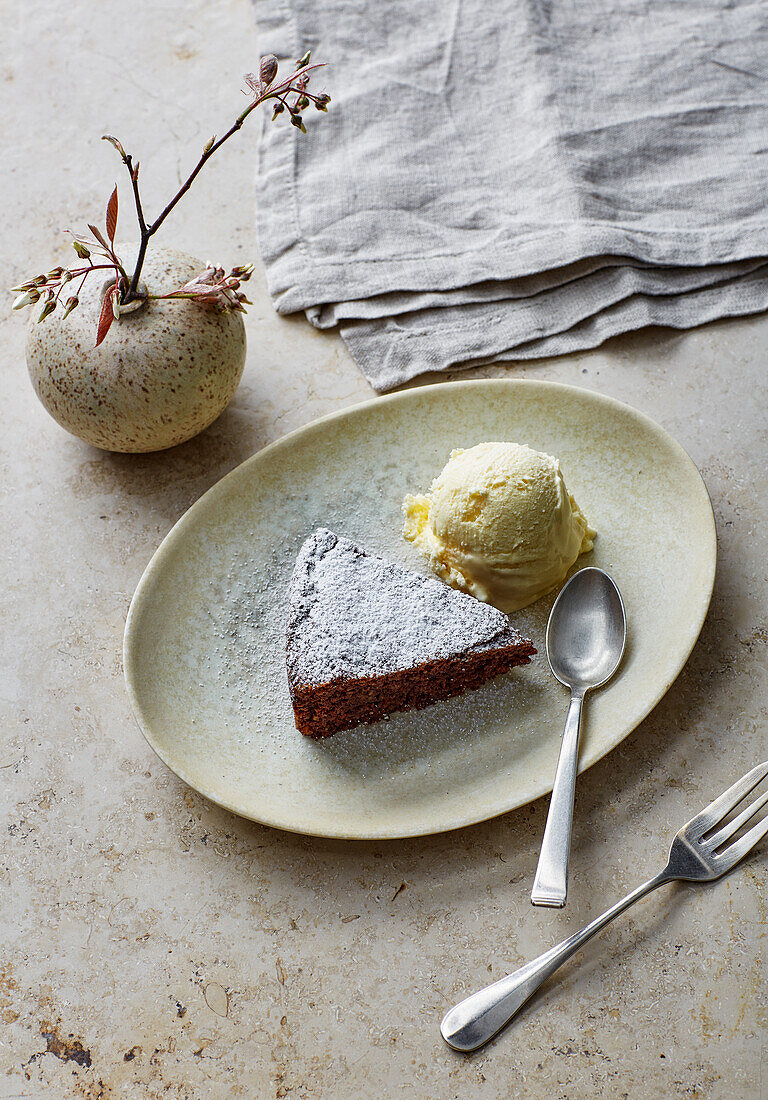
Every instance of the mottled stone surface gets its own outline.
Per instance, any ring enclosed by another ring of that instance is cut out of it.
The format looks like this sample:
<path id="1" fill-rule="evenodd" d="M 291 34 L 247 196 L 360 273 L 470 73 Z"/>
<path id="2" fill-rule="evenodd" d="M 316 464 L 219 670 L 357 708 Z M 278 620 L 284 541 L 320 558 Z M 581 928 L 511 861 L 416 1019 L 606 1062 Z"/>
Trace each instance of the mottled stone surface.
<path id="1" fill-rule="evenodd" d="M 344 843 L 285 835 L 232 818 L 186 788 L 153 757 L 133 722 L 122 680 L 120 648 L 124 618 L 134 586 L 159 540 L 199 494 L 257 448 L 321 414 L 372 396 L 336 337 L 274 316 L 259 276 L 252 281 L 245 377 L 229 410 L 199 438 L 159 456 L 103 455 L 62 432 L 37 402 L 24 369 L 24 320 L 1 314 L 4 416 L 0 534 L 5 568 L 0 740 L 3 830 L 0 1097 L 416 1097 L 421 1098 L 768 1097 L 766 846 L 725 881 L 707 888 L 671 887 L 644 901 L 588 947 L 493 1046 L 469 1058 L 452 1053 L 439 1038 L 438 1020 L 451 1001 L 550 945 L 656 869 L 674 828 L 768 752 L 768 442 L 766 438 L 768 319 L 721 323 L 691 334 L 645 332 L 575 359 L 479 370 L 572 382 L 630 401 L 672 431 L 701 467 L 715 505 L 721 556 L 711 613 L 689 664 L 652 716 L 579 782 L 570 903 L 565 911 L 531 910 L 528 894 L 546 809 L 545 801 L 456 834 L 394 843 Z M 62 230 L 98 216 L 122 166 L 98 135 L 115 132 L 141 160 L 148 208 L 156 209 L 211 135 L 241 108 L 238 74 L 256 68 L 257 44 L 248 2 L 111 5 L 75 0 L 66 8 L 34 2 L 4 7 L 3 267 L 8 284 L 66 256 Z M 168 224 L 162 243 L 229 265 L 256 257 L 251 200 L 255 131 L 247 131 L 220 153 Z"/>

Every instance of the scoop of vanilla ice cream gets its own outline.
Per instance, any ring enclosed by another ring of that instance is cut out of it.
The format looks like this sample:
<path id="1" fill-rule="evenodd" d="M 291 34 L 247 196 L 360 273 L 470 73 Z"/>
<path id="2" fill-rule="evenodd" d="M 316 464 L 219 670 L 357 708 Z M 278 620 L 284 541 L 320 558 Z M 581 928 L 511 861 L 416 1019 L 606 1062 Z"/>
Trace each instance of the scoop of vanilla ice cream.
<path id="1" fill-rule="evenodd" d="M 595 533 L 566 487 L 557 458 L 516 443 L 486 442 L 466 450 L 455 450 L 426 495 L 407 495 L 402 506 L 406 518 L 404 535 L 424 553 L 432 569 L 452 586 L 508 612 L 518 610 L 537 600 L 561 582 L 579 554 L 592 550 Z"/>

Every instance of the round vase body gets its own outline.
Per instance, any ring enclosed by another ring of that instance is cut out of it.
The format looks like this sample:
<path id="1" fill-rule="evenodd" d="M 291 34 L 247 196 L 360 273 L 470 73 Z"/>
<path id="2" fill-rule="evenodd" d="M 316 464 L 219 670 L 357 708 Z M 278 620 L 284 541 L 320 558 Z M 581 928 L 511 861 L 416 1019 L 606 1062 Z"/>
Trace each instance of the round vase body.
<path id="1" fill-rule="evenodd" d="M 41 323 L 36 323 L 36 308 L 27 334 L 26 357 L 31 381 L 44 407 L 59 424 L 75 436 L 107 451 L 130 453 L 164 450 L 192 438 L 215 420 L 232 399 L 243 372 L 246 348 L 245 328 L 240 312 L 226 312 L 185 299 L 150 300 L 115 320 L 101 346 L 95 347 L 105 279 L 109 271 L 91 274 L 81 290 L 79 306 L 63 320 L 60 308 Z M 140 279 L 151 295 L 176 290 L 205 269 L 205 264 L 184 253 L 149 248 Z M 117 248 L 128 272 L 136 246 Z"/>

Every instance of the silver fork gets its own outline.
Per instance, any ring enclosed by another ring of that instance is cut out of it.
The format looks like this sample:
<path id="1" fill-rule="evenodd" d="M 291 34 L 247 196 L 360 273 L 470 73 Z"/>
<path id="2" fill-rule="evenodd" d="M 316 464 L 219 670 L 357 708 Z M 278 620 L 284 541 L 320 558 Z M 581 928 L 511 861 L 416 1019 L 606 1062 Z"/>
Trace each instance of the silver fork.
<path id="1" fill-rule="evenodd" d="M 641 898 L 663 884 L 678 880 L 702 882 L 716 880 L 734 867 L 768 832 L 768 817 L 762 818 L 730 844 L 725 843 L 748 824 L 768 803 L 768 791 L 759 796 L 730 820 L 725 820 L 768 774 L 768 761 L 749 772 L 684 826 L 674 837 L 666 866 L 655 876 L 640 886 L 580 931 L 511 974 L 465 999 L 450 1009 L 441 1022 L 441 1033 L 446 1042 L 457 1051 L 468 1052 L 483 1046 L 507 1024 L 540 986 L 569 958 L 615 917 Z"/>

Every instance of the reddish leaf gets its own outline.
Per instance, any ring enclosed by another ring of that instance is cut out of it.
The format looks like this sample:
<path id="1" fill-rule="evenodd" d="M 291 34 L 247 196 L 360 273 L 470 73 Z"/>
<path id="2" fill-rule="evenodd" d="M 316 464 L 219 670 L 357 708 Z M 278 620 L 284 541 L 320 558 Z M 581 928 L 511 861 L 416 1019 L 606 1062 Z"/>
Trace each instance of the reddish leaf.
<path id="1" fill-rule="evenodd" d="M 106 241 L 103 236 L 99 229 L 93 224 L 89 223 L 88 226 L 89 229 L 96 239 L 105 249 L 109 248 Z"/>
<path id="2" fill-rule="evenodd" d="M 111 287 L 105 292 L 100 316 L 95 347 L 97 347 L 103 342 L 114 320 L 113 300 L 113 296 L 115 292 L 115 287 Z"/>
<path id="3" fill-rule="evenodd" d="M 117 225 L 118 211 L 118 192 L 116 186 L 108 202 L 106 212 L 106 224 L 107 234 L 111 243 L 114 243 Z"/>

